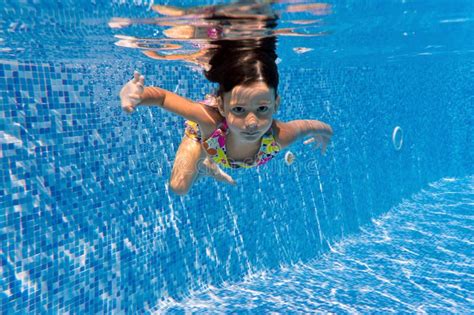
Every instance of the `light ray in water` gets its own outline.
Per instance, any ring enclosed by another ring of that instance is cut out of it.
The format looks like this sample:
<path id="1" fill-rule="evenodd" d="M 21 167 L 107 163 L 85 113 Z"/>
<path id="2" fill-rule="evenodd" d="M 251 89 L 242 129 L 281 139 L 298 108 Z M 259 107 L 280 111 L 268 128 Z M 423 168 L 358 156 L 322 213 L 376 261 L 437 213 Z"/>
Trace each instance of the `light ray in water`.
<path id="1" fill-rule="evenodd" d="M 323 313 L 332 312 L 369 313 L 383 311 L 416 312 L 468 313 L 472 311 L 474 290 L 470 284 L 474 278 L 472 249 L 468 245 L 474 241 L 473 227 L 474 176 L 460 179 L 447 178 L 432 184 L 427 188 L 375 220 L 376 224 L 365 226 L 360 234 L 354 235 L 333 246 L 335 250 L 314 261 L 275 271 L 265 271 L 265 276 L 218 288 L 211 288 L 202 293 L 197 293 L 182 302 L 162 303 L 156 311 L 161 314 L 175 311 L 229 313 L 239 312 L 286 313 Z M 449 199 L 452 194 L 456 195 L 456 199 Z"/>

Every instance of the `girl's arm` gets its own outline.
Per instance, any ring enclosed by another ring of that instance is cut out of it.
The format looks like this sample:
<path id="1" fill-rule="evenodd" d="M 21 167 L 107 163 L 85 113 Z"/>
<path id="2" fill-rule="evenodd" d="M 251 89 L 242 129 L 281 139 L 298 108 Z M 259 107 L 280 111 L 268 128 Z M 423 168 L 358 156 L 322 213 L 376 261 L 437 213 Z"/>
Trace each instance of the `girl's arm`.
<path id="1" fill-rule="evenodd" d="M 139 105 L 156 105 L 168 111 L 198 123 L 198 124 L 215 125 L 221 118 L 221 116 L 217 110 L 209 106 L 204 105 L 200 103 L 194 102 L 169 91 L 156 87 L 145 87 L 142 95 L 142 99 Z"/>
<path id="2" fill-rule="evenodd" d="M 276 141 L 280 144 L 281 148 L 285 148 L 300 138 L 307 136 L 313 136 L 309 140 L 305 141 L 305 144 L 316 141 L 322 145 L 322 152 L 324 153 L 328 142 L 333 133 L 331 126 L 323 122 L 316 120 L 296 120 L 288 122 L 282 122 L 275 119 L 275 133 L 277 137 Z"/>
<path id="3" fill-rule="evenodd" d="M 220 121 L 221 117 L 218 111 L 209 106 L 194 102 L 169 91 L 156 87 L 144 87 L 144 78 L 135 70 L 134 78 L 125 85 L 120 92 L 122 107 L 126 112 L 131 112 L 139 105 L 155 105 L 163 108 L 166 110 L 203 125 L 212 126 L 216 125 Z"/>

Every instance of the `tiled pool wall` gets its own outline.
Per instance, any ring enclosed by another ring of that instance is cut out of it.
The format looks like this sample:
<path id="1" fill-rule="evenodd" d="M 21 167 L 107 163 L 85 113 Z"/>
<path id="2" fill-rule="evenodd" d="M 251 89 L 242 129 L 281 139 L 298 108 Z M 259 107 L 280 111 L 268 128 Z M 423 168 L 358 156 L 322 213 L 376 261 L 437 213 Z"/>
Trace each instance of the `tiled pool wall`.
<path id="1" fill-rule="evenodd" d="M 297 68 L 280 66 L 280 93 L 283 101 L 277 119 L 316 118 L 326 121 L 334 127 L 333 143 L 324 157 L 300 143 L 290 147 L 297 160 L 291 167 L 283 163 L 283 153 L 266 166 L 252 170 L 231 172 L 239 184 L 235 187 L 226 186 L 207 178 L 199 180 L 185 198 L 174 195 L 169 191 L 168 180 L 174 156 L 182 136 L 183 120 L 157 108 L 139 108 L 132 116 L 122 113 L 117 94 L 135 68 L 145 73 L 148 85 L 158 85 L 192 99 L 201 99 L 211 88 L 200 73 L 187 67 L 139 60 L 133 63 L 23 63 L 4 61 L 0 63 L 0 141 L 1 145 L 0 196 L 2 309 L 13 312 L 69 311 L 74 312 L 135 311 L 150 309 L 161 299 L 169 297 L 178 299 L 205 286 L 237 281 L 253 273 L 316 258 L 336 240 L 356 231 L 362 225 L 430 182 L 445 176 L 472 174 L 472 92 L 472 61 L 466 57 L 427 56 L 416 58 L 403 58 L 389 62 L 377 60 L 334 61 Z M 396 152 L 391 139 L 393 130 L 397 125 L 403 129 L 403 147 Z"/>

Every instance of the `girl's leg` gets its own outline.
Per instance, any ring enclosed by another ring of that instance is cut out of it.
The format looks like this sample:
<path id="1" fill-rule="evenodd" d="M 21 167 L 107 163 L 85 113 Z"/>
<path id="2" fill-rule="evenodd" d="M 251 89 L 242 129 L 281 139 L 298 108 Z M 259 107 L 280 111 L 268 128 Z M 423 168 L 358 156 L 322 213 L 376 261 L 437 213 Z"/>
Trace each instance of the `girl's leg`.
<path id="1" fill-rule="evenodd" d="M 194 182 L 200 175 L 205 175 L 213 177 L 217 180 L 229 183 L 235 186 L 235 181 L 227 174 L 218 167 L 212 160 L 208 158 L 200 143 L 186 136 L 184 136 L 176 154 L 170 180 L 170 187 L 177 195 L 185 195 L 187 193 Z"/>
<path id="2" fill-rule="evenodd" d="M 213 177 L 217 180 L 219 181 L 226 182 L 233 185 L 237 185 L 236 184 L 232 177 L 220 169 L 218 165 L 211 159 L 208 157 L 206 157 L 203 162 L 200 166 L 203 170 L 199 173 L 204 172 L 208 176 Z"/>
<path id="3" fill-rule="evenodd" d="M 189 190 L 196 178 L 197 178 L 200 165 L 205 157 L 205 153 L 200 143 L 186 136 L 184 136 L 180 145 L 177 151 L 170 179 L 170 187 L 177 195 L 185 195 Z"/>

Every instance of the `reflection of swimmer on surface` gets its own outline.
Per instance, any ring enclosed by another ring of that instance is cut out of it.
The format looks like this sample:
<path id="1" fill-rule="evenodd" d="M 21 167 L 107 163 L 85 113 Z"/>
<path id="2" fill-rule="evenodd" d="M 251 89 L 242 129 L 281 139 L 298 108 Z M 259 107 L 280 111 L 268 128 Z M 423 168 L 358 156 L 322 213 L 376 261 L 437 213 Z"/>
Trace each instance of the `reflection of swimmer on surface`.
<path id="1" fill-rule="evenodd" d="M 292 0 L 280 1 L 240 1 L 233 4 L 186 8 L 171 6 L 158 5 L 152 6 L 153 10 L 165 17 L 141 19 L 135 20 L 124 18 L 113 18 L 109 23 L 110 28 L 122 28 L 136 23 L 141 24 L 154 24 L 169 27 L 161 32 L 168 39 L 175 40 L 175 44 L 164 39 L 144 38 L 136 38 L 131 36 L 115 35 L 119 40 L 115 44 L 119 46 L 133 48 L 140 48 L 147 57 L 157 60 L 182 60 L 199 66 L 208 70 L 208 62 L 210 58 L 209 49 L 212 45 L 212 41 L 228 39 L 239 40 L 272 36 L 278 35 L 283 36 L 304 36 L 311 37 L 328 35 L 327 31 L 310 32 L 306 30 L 302 33 L 297 29 L 312 24 L 320 24 L 322 20 L 298 20 L 288 21 L 298 26 L 290 28 L 276 28 L 278 16 L 273 10 L 271 4 L 276 3 L 289 3 L 285 10 L 293 12 L 303 12 L 305 8 L 315 10 L 330 12 L 330 6 L 322 3 L 302 5 L 298 4 L 292 4 Z"/>
<path id="2" fill-rule="evenodd" d="M 156 105 L 187 119 L 185 133 L 176 155 L 170 180 L 170 187 L 176 194 L 186 194 L 201 172 L 227 183 L 235 184 L 234 180 L 219 167 L 230 168 L 248 168 L 263 165 L 273 158 L 278 152 L 304 136 L 310 136 L 309 142 L 317 142 L 324 152 L 332 134 L 331 126 L 317 120 L 298 120 L 283 122 L 272 118 L 280 106 L 280 97 L 278 93 L 279 76 L 276 64 L 276 37 L 270 36 L 257 38 L 249 38 L 242 40 L 212 40 L 204 55 L 196 56 L 208 65 L 204 73 L 209 81 L 218 83 L 219 87 L 215 95 L 207 98 L 207 104 L 194 102 L 169 91 L 156 87 L 144 87 L 144 76 L 136 72 L 133 79 L 124 86 L 120 93 L 122 108 L 127 112 L 131 112 L 139 105 Z"/>
<path id="3" fill-rule="evenodd" d="M 254 18 L 258 17 L 267 18 L 277 18 L 277 17 L 271 7 L 271 4 L 289 4 L 285 9 L 286 12 L 307 12 L 316 15 L 326 15 L 331 14 L 331 5 L 326 3 L 290 4 L 294 1 L 288 0 L 282 0 L 278 1 L 274 0 L 262 1 L 255 0 L 251 1 L 241 1 L 243 0 L 230 4 L 222 5 L 204 6 L 187 8 L 183 8 L 174 6 L 156 5 L 152 5 L 152 10 L 162 15 L 176 17 L 193 15 L 194 16 L 208 16 L 213 14 L 230 18 L 243 18 L 247 17 Z"/>
<path id="4" fill-rule="evenodd" d="M 257 0 L 249 1 L 241 0 L 233 3 L 220 5 L 203 6 L 186 8 L 173 6 L 157 5 L 152 5 L 152 10 L 162 15 L 178 17 L 186 16 L 201 17 L 217 16 L 228 19 L 235 18 L 267 19 L 276 19 L 277 16 L 270 5 L 275 1 L 267 1 Z"/>
<path id="5" fill-rule="evenodd" d="M 300 34 L 295 32 L 293 28 L 277 29 L 272 29 L 273 25 L 267 21 L 263 20 L 257 20 L 255 21 L 248 21 L 248 23 L 229 21 L 224 27 L 222 22 L 200 26 L 192 25 L 178 25 L 165 30 L 163 34 L 169 38 L 178 39 L 207 39 L 211 41 L 228 39 L 231 40 L 243 40 L 247 38 L 257 38 L 277 35 L 294 36 L 319 36 L 326 35 L 326 32 L 321 32 L 317 34 Z M 185 54 L 181 53 L 161 54 L 154 50 L 144 50 L 143 53 L 149 57 L 158 60 L 182 60 L 197 64 L 205 68 L 210 57 L 208 48 L 212 48 L 212 45 L 201 44 L 197 46 L 198 50 L 194 52 Z M 233 23 L 238 25 L 231 25 Z"/>

